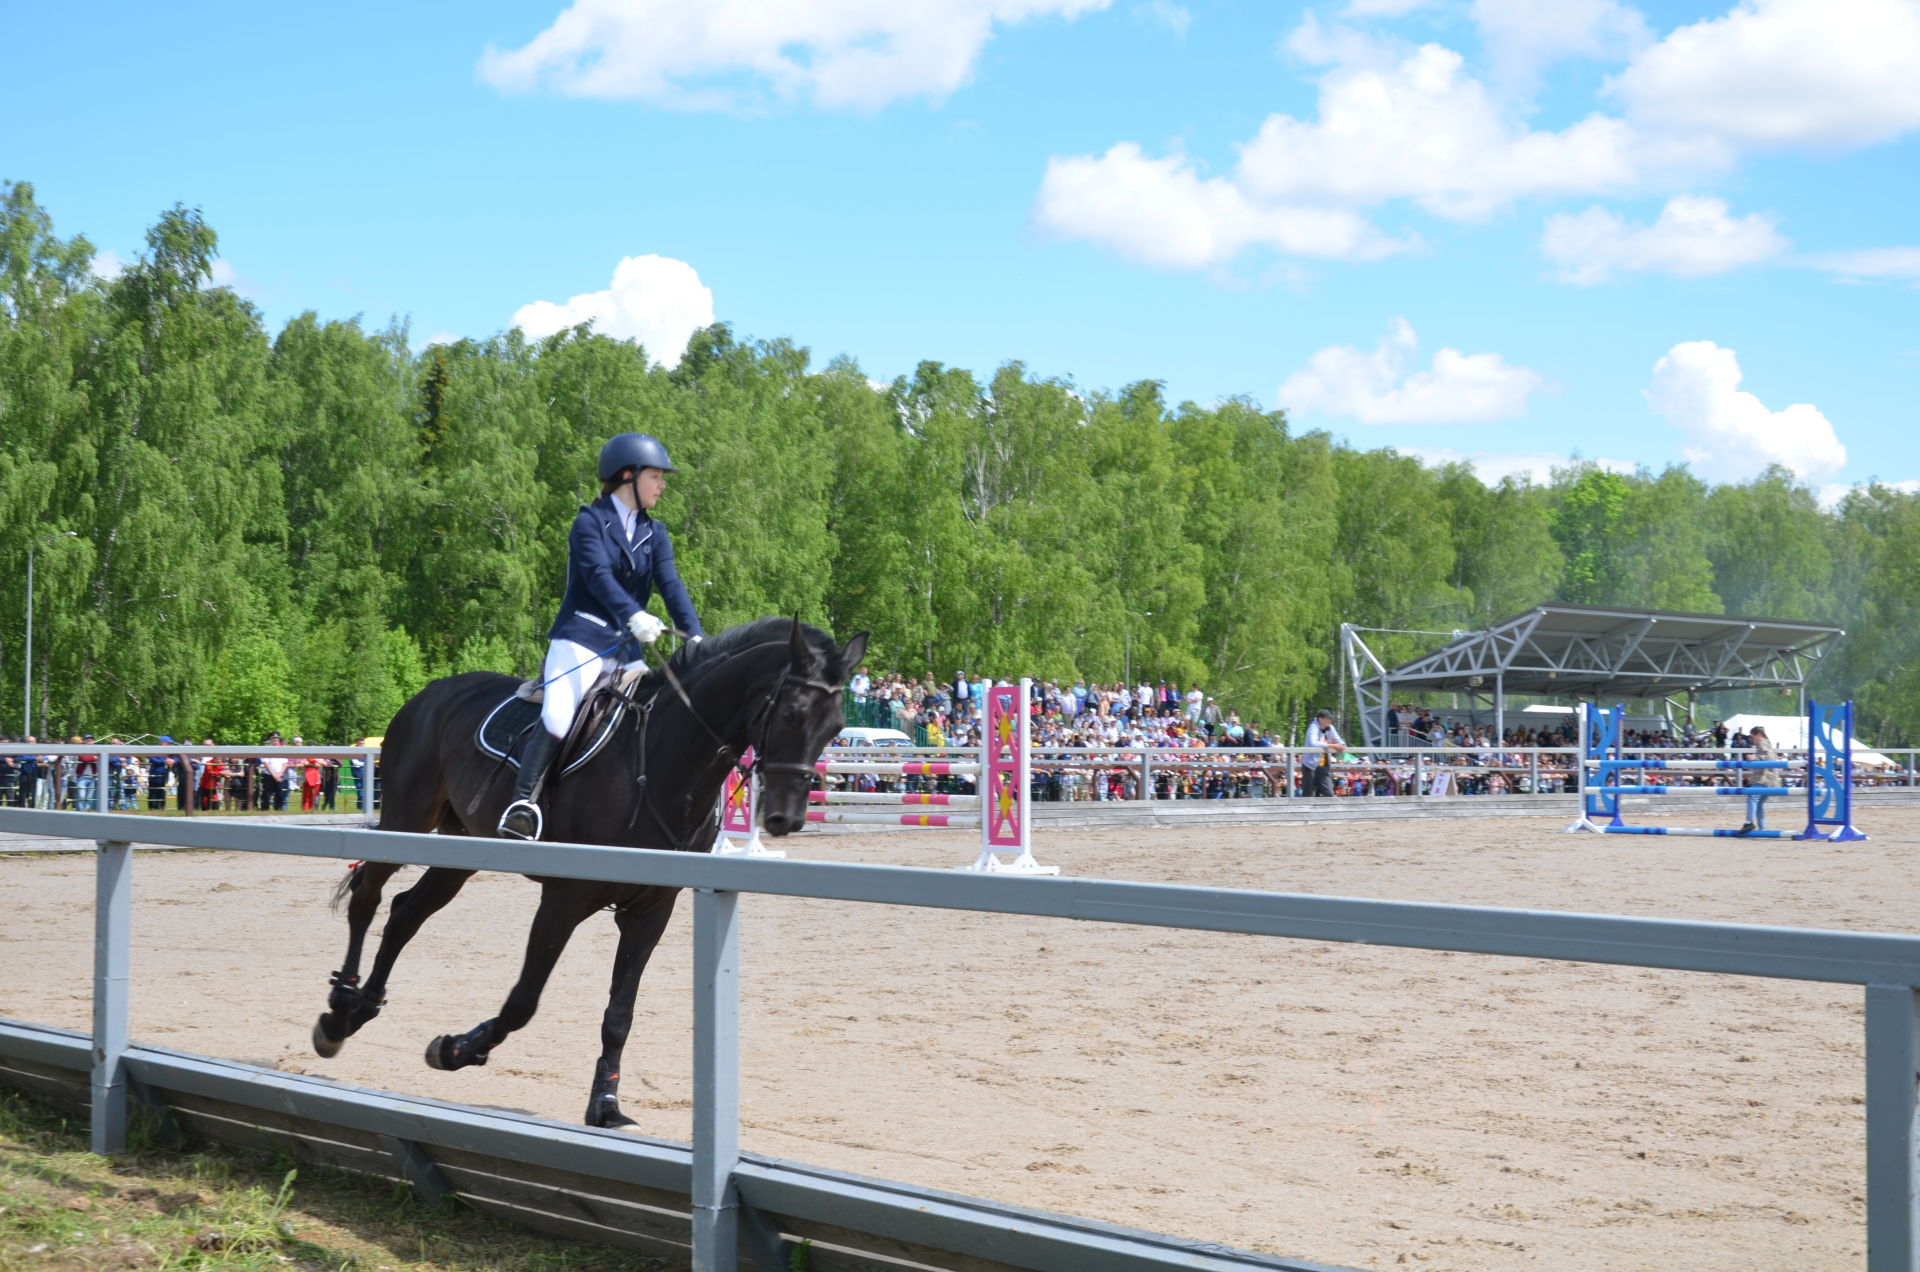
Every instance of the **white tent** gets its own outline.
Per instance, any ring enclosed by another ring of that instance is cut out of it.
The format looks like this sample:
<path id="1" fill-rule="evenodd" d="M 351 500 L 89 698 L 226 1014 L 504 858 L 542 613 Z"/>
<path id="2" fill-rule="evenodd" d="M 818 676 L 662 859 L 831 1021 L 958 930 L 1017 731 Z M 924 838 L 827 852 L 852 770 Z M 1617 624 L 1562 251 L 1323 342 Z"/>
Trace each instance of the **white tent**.
<path id="1" fill-rule="evenodd" d="M 1745 732 L 1756 726 L 1762 727 L 1775 746 L 1787 751 L 1805 751 L 1808 745 L 1808 720 L 1806 716 L 1742 714 L 1726 718 L 1723 722 L 1730 732 Z M 1895 768 L 1894 761 L 1869 749 L 1856 735 L 1853 741 L 1852 759 L 1856 767 L 1879 768 Z"/>

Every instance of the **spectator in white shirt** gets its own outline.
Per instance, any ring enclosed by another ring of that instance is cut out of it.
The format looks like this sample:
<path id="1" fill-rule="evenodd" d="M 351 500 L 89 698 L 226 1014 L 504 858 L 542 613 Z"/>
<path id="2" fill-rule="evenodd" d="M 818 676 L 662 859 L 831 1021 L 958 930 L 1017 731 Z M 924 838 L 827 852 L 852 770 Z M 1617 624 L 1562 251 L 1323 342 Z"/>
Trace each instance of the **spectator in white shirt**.
<path id="1" fill-rule="evenodd" d="M 1318 756 L 1302 756 L 1304 796 L 1331 797 L 1334 793 L 1332 762 L 1346 746 L 1333 722 L 1332 712 L 1322 709 L 1316 713 L 1306 732 L 1305 746 L 1319 750 Z"/>

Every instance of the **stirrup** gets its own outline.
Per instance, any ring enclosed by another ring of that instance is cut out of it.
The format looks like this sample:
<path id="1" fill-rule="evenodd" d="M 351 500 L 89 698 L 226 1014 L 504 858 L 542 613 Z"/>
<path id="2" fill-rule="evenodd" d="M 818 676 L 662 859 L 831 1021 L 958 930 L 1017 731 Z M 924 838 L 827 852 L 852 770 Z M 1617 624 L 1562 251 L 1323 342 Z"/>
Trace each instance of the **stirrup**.
<path id="1" fill-rule="evenodd" d="M 515 801 L 504 810 L 497 828 L 502 836 L 521 840 L 536 841 L 541 838 L 543 831 L 543 815 L 538 805 L 528 800 L 522 799 Z M 531 831 L 524 831 L 520 828 L 530 821 Z"/>

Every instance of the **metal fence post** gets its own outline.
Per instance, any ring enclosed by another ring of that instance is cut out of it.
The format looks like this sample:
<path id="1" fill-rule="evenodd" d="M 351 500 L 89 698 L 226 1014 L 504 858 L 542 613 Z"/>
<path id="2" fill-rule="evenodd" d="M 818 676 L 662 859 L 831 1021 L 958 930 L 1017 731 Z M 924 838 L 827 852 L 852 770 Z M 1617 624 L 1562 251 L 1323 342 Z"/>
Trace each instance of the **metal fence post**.
<path id="1" fill-rule="evenodd" d="M 1422 752 L 1416 749 L 1413 755 L 1414 764 L 1413 769 L 1414 795 L 1418 797 L 1425 795 L 1424 768 L 1424 760 Z"/>
<path id="2" fill-rule="evenodd" d="M 736 1272 L 739 1235 L 737 1189 L 733 1176 L 738 1164 L 738 971 L 738 893 L 701 889 L 694 892 L 694 1009 L 692 1238 L 693 1272 Z"/>
<path id="3" fill-rule="evenodd" d="M 1529 793 L 1535 795 L 1543 793 L 1541 789 L 1539 760 L 1540 762 L 1540 751 L 1536 748 L 1529 751 Z"/>
<path id="4" fill-rule="evenodd" d="M 124 1060 L 128 1037 L 128 988 L 130 948 L 131 843 L 103 839 L 96 842 L 96 901 L 93 1004 L 92 1016 L 93 1060 L 91 1083 L 91 1151 L 105 1156 L 123 1151 L 127 1141 L 128 1091 Z"/>
<path id="5" fill-rule="evenodd" d="M 1152 769 L 1149 749 L 1143 747 L 1140 754 L 1140 799 L 1149 800 L 1154 798 L 1152 779 Z"/>
<path id="6" fill-rule="evenodd" d="M 1920 996 L 1911 986 L 1872 984 L 1865 987 L 1866 1008 L 1867 1260 L 1868 1272 L 1913 1272 L 1920 1267 L 1920 1128 L 1915 1127 L 1920 1104 L 1916 1097 L 1920 1076 Z"/>

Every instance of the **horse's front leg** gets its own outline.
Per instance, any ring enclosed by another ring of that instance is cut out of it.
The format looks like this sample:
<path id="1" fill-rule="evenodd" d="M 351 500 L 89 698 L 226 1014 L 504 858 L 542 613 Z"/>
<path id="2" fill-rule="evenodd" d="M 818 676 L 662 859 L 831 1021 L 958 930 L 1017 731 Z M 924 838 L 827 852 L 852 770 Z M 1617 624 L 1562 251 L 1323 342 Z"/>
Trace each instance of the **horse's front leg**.
<path id="1" fill-rule="evenodd" d="M 624 1047 L 631 1029 L 639 985 L 646 966 L 671 917 L 678 891 L 670 890 L 650 904 L 626 906 L 615 910 L 615 919 L 620 934 L 602 1029 L 602 1052 L 597 1062 L 585 1122 L 590 1127 L 619 1128 L 636 1124 L 618 1106 L 618 1088 Z"/>
<path id="2" fill-rule="evenodd" d="M 396 864 L 363 861 L 353 866 L 335 896 L 335 905 L 343 898 L 348 901 L 349 945 L 341 967 L 331 975 L 328 1009 L 317 1018 L 311 1039 L 318 1055 L 329 1058 L 337 1054 L 346 1039 L 380 1012 L 381 1002 L 368 998 L 360 984 L 359 967 L 366 937 L 381 901 L 384 884 L 401 868 Z"/>
<path id="3" fill-rule="evenodd" d="M 426 1047 L 425 1060 L 430 1067 L 449 1070 L 486 1063 L 491 1050 L 530 1021 L 536 1011 L 542 991 L 574 931 L 587 916 L 609 903 L 608 885 L 575 880 L 547 880 L 529 935 L 521 973 L 498 1015 L 463 1034 L 436 1036 Z"/>

